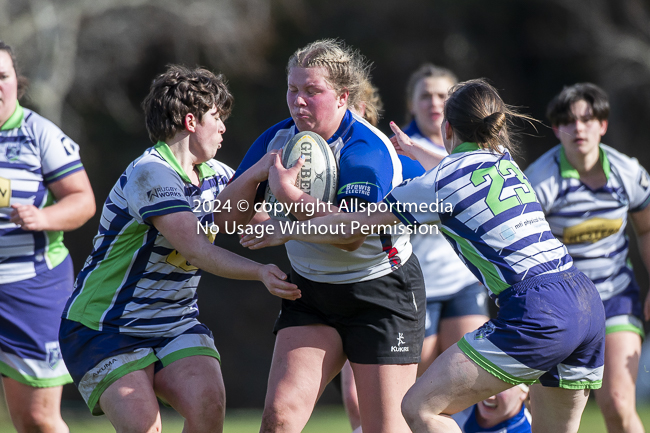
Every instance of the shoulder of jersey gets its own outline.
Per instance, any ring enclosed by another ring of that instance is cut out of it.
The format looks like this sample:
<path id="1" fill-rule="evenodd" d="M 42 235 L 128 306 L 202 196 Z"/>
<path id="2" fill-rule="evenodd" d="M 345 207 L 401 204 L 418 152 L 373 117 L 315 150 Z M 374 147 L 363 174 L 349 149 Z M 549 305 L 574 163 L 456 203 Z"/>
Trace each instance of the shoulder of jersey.
<path id="1" fill-rule="evenodd" d="M 627 155 L 608 145 L 601 144 L 602 149 L 603 148 L 611 162 L 617 163 L 621 163 L 627 166 L 627 167 L 639 165 L 638 159 Z"/>
<path id="2" fill-rule="evenodd" d="M 284 167 L 291 168 L 303 154 L 305 159 L 297 178 L 296 186 L 307 194 L 321 201 L 331 203 L 335 200 L 338 181 L 338 167 L 334 156 L 327 142 L 317 133 L 307 131 L 296 134 L 284 147 L 282 161 Z M 265 200 L 270 203 L 278 202 L 275 198 L 268 187 L 265 194 Z M 285 219 L 288 217 L 281 213 L 273 212 L 270 216 L 277 219 Z M 293 219 L 290 215 L 288 219 Z"/>

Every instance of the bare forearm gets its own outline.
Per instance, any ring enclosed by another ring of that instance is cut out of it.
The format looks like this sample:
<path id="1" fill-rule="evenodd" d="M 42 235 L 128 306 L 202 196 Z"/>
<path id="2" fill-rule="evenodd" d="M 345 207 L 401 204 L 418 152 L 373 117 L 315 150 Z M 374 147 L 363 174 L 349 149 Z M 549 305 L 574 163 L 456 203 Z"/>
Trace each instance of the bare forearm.
<path id="1" fill-rule="evenodd" d="M 45 207 L 41 210 L 43 214 L 43 231 L 55 231 L 60 230 L 65 231 L 69 231 L 77 229 L 90 219 L 95 213 L 96 207 L 93 195 L 83 192 L 76 192 L 63 197 L 53 205 Z"/>
<path id="2" fill-rule="evenodd" d="M 196 248 L 191 251 L 185 251 L 184 257 L 193 265 L 205 271 L 221 277 L 239 280 L 252 280 L 261 281 L 260 271 L 263 265 L 238 255 L 220 247 L 210 244 L 203 244 L 200 248 Z"/>

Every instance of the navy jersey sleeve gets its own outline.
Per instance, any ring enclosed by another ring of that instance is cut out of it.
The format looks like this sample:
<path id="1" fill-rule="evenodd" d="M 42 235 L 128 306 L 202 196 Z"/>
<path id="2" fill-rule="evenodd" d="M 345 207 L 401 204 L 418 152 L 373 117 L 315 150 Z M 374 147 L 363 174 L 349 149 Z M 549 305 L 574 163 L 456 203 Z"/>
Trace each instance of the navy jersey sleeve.
<path id="1" fill-rule="evenodd" d="M 375 203 L 381 201 L 386 194 L 392 189 L 392 182 L 394 174 L 393 162 L 385 144 L 379 138 L 369 137 L 360 139 L 345 146 L 341 153 L 340 163 L 339 186 L 337 193 L 338 202 L 347 197 L 355 197 L 366 201 Z"/>

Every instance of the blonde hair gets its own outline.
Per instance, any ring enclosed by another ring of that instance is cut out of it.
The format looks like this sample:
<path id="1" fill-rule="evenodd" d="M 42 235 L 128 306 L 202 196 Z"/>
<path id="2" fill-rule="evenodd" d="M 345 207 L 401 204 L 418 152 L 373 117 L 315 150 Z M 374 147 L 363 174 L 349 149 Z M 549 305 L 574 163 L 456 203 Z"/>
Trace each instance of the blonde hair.
<path id="1" fill-rule="evenodd" d="M 357 51 L 347 46 L 341 41 L 334 39 L 323 39 L 311 43 L 306 46 L 295 51 L 288 61 L 287 68 L 287 75 L 293 67 L 308 68 L 324 67 L 327 71 L 326 81 L 333 87 L 338 96 L 348 91 L 348 107 L 354 107 L 360 102 L 363 83 L 369 80 L 370 63 Z"/>
<path id="2" fill-rule="evenodd" d="M 354 110 L 358 113 L 362 114 L 365 119 L 372 125 L 376 127 L 383 113 L 383 103 L 381 99 L 377 88 L 368 80 L 365 80 L 361 85 L 360 97 L 358 103 L 353 106 Z"/>

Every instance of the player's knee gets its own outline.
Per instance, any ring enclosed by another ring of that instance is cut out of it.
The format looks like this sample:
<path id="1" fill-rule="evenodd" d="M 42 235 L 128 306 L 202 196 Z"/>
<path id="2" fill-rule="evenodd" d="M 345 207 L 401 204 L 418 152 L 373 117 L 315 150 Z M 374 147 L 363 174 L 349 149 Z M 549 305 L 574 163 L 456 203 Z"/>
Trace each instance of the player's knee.
<path id="1" fill-rule="evenodd" d="M 204 402 L 197 407 L 190 415 L 186 417 L 186 421 L 191 428 L 187 431 L 219 431 L 222 429 L 225 417 L 225 398 L 217 399 L 216 398 Z"/>
<path id="2" fill-rule="evenodd" d="M 414 393 L 408 391 L 402 400 L 401 407 L 402 414 L 410 427 L 417 425 L 422 422 L 426 408 L 422 404 L 421 400 L 415 397 Z"/>
<path id="3" fill-rule="evenodd" d="M 23 411 L 18 414 L 11 414 L 15 425 L 19 433 L 39 433 L 56 431 L 58 425 L 65 425 L 59 414 L 52 414 L 44 410 L 35 409 L 30 411 Z"/>
<path id="4" fill-rule="evenodd" d="M 621 425 L 625 423 L 628 418 L 634 415 L 635 411 L 634 396 L 626 392 L 622 392 L 614 390 L 605 395 L 600 395 L 599 401 L 602 413 L 606 420 L 610 423 Z"/>

